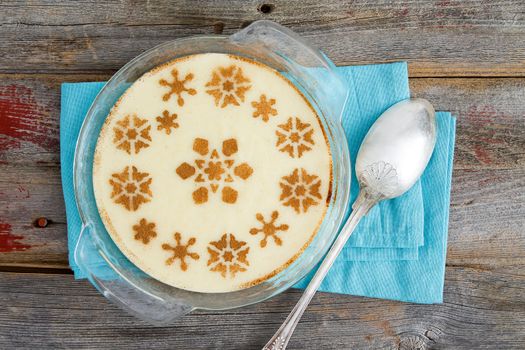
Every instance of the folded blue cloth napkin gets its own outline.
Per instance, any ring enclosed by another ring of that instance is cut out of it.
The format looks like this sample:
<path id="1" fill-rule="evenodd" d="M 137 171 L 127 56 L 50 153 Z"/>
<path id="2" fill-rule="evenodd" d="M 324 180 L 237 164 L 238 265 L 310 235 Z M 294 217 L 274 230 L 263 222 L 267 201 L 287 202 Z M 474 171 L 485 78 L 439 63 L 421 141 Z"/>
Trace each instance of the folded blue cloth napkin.
<path id="1" fill-rule="evenodd" d="M 401 260 L 415 260 L 418 256 L 418 247 L 423 245 L 423 232 L 424 226 L 423 203 L 420 181 L 402 197 L 389 201 L 382 202 L 370 211 L 360 224 L 350 239 L 341 256 L 345 261 L 378 261 Z M 355 159 L 360 146 L 366 134 L 379 115 L 392 105 L 399 101 L 410 97 L 407 67 L 406 62 L 368 66 L 340 67 L 337 69 L 347 82 L 350 89 L 348 104 L 344 114 L 342 123 L 346 133 L 351 159 Z M 354 171 L 352 171 L 351 196 L 351 204 L 355 199 L 359 191 L 359 187 Z"/>
<path id="2" fill-rule="evenodd" d="M 455 119 L 448 113 L 440 112 L 438 116 L 438 142 L 430 164 L 422 178 L 410 191 L 398 199 L 382 203 L 371 211 L 360 224 L 322 285 L 320 290 L 325 291 L 424 303 L 442 302 L 450 187 L 455 130 Z M 337 68 L 351 87 L 348 106 L 342 119 L 348 140 L 351 157 L 355 159 L 360 144 L 369 128 L 381 113 L 394 103 L 409 97 L 407 66 L 403 63 L 365 66 L 343 67 Z M 75 203 L 72 180 L 74 150 L 77 136 L 86 113 L 96 95 L 105 83 L 66 83 L 62 85 L 61 125 L 60 129 L 62 177 L 67 216 L 70 263 L 77 279 L 86 277 L 75 263 L 73 253 L 81 227 L 81 223 Z M 353 173 L 351 191 L 353 202 L 358 191 L 357 181 Z M 296 286 L 305 286 L 310 276 Z M 96 262 L 97 258 L 94 253 L 95 264 L 105 265 L 103 261 Z"/>

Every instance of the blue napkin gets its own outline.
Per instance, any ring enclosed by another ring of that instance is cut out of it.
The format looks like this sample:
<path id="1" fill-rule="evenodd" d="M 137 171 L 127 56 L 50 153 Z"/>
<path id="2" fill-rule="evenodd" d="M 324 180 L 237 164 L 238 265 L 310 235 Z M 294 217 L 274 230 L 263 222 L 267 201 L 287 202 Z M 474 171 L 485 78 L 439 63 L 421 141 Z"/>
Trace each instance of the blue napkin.
<path id="1" fill-rule="evenodd" d="M 418 247 L 423 245 L 424 215 L 420 181 L 408 192 L 398 199 L 382 202 L 370 211 L 360 224 L 350 239 L 341 256 L 345 261 L 378 261 L 401 260 L 416 260 L 418 256 Z M 382 113 L 389 107 L 399 101 L 410 97 L 407 67 L 406 63 L 398 63 L 368 66 L 339 67 L 338 70 L 350 87 L 349 101 L 342 120 L 343 126 L 346 132 L 351 159 L 355 159 L 361 143 L 369 129 L 378 117 Z M 359 187 L 354 171 L 352 171 L 351 198 L 351 204 L 355 199 L 359 191 Z"/>
<path id="2" fill-rule="evenodd" d="M 361 295 L 425 303 L 441 302 L 443 285 L 450 186 L 455 129 L 455 121 L 448 113 L 438 113 L 438 142 L 431 164 L 420 182 L 401 198 L 381 204 L 370 212 L 360 224 L 321 287 L 323 291 Z M 369 127 L 383 111 L 396 102 L 409 97 L 407 66 L 403 63 L 366 66 L 344 67 L 337 68 L 348 82 L 351 89 L 348 106 L 343 119 L 352 159 L 356 156 L 360 144 Z M 62 85 L 61 128 L 61 156 L 63 188 L 66 206 L 70 263 L 77 279 L 86 277 L 72 257 L 81 227 L 81 223 L 74 199 L 72 179 L 72 168 L 75 144 L 84 116 L 103 83 L 66 83 Z M 358 192 L 357 179 L 352 175 L 352 202 Z M 98 254 L 94 259 L 94 264 L 103 266 L 105 262 L 98 260 Z M 297 287 L 304 286 L 307 281 L 303 280 Z"/>
<path id="3" fill-rule="evenodd" d="M 336 261 L 319 289 L 320 291 L 340 293 L 420 303 L 441 303 L 443 299 L 443 293 L 451 182 L 456 120 L 447 112 L 437 112 L 438 134 L 437 143 L 432 157 L 428 166 L 421 179 L 421 184 L 424 213 L 424 245 L 418 248 L 418 260 L 404 261 L 348 261 L 340 256 Z M 314 272 L 301 281 L 294 287 L 301 288 L 306 287 Z"/>
<path id="4" fill-rule="evenodd" d="M 76 204 L 74 195 L 73 172 L 73 165 L 76 142 L 85 116 L 94 99 L 105 83 L 99 82 L 92 83 L 62 83 L 61 89 L 60 143 L 61 177 L 66 210 L 68 242 L 68 253 L 69 263 L 74 273 L 76 279 L 88 278 L 84 271 L 79 268 L 74 259 L 75 248 L 82 228 L 82 224 Z M 104 268 L 105 263 L 98 253 L 93 253 L 93 265 L 100 269 Z"/>

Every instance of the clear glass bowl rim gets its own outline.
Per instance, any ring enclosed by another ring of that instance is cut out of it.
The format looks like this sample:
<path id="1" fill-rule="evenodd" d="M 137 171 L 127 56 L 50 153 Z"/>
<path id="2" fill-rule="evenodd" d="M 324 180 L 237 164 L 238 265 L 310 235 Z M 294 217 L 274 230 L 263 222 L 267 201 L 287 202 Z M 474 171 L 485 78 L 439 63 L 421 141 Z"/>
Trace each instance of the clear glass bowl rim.
<path id="1" fill-rule="evenodd" d="M 333 170 L 332 198 L 323 223 L 327 220 L 333 220 L 331 232 L 322 232 L 323 226 L 318 230 L 316 237 L 308 249 L 290 266 L 275 276 L 259 285 L 242 290 L 228 293 L 201 293 L 178 290 L 176 294 L 169 290 L 178 288 L 167 286 L 159 289 L 153 288 L 154 292 L 162 290 L 160 297 L 169 300 L 171 293 L 176 301 L 187 303 L 194 309 L 220 310 L 238 307 L 258 302 L 274 296 L 291 287 L 315 267 L 331 245 L 339 229 L 346 212 L 349 194 L 350 178 L 348 171 L 350 163 L 345 135 L 340 122 L 340 116 L 327 117 L 318 111 L 319 116 L 323 122 L 329 140 L 332 153 Z M 89 192 L 93 193 L 90 166 L 82 160 L 86 147 L 94 149 L 93 143 L 97 141 L 92 139 L 94 119 L 101 119 L 100 104 L 109 89 L 114 88 L 113 84 L 122 84 L 126 75 L 131 76 L 133 69 L 140 70 L 143 60 L 160 51 L 169 50 L 182 46 L 192 46 L 196 43 L 204 43 L 213 41 L 220 45 L 228 42 L 229 37 L 217 35 L 207 36 L 196 36 L 178 39 L 161 44 L 136 57 L 115 73 L 98 94 L 87 114 L 80 132 L 75 153 L 74 166 L 74 179 L 75 197 L 78 209 L 83 225 L 90 228 L 91 237 L 99 251 L 108 259 L 116 259 L 107 248 L 109 235 L 101 231 L 101 227 L 97 221 L 98 210 L 94 201 L 94 195 L 90 196 Z M 116 271 L 130 284 L 143 291 L 152 292 L 147 286 L 141 285 L 140 278 L 127 271 Z M 318 251 L 312 259 L 301 260 L 321 234 L 324 238 Z M 228 295 L 229 302 L 225 304 L 209 303 L 219 295 L 224 298 Z M 322 106 L 318 106 L 321 101 L 312 100 L 312 96 L 308 94 L 307 98 L 322 110 Z M 328 69 L 334 69 L 335 65 L 323 55 L 328 65 Z M 248 56 L 250 54 L 236 52 L 226 49 L 227 53 Z M 179 52 L 174 52 L 173 58 L 180 56 Z M 184 299 L 192 293 L 196 296 Z M 334 205 L 339 206 L 334 214 Z M 337 217 L 329 217 L 331 213 Z M 97 282 L 90 278 L 96 286 Z M 206 52 L 218 52 L 215 50 Z M 112 260 L 113 266 L 116 260 Z M 304 92 L 308 93 L 307 87 Z M 86 190 L 85 186 L 91 187 Z M 141 74 L 136 75 L 137 79 Z M 255 58 L 260 61 L 260 57 Z M 151 69 L 147 68 L 144 72 Z"/>

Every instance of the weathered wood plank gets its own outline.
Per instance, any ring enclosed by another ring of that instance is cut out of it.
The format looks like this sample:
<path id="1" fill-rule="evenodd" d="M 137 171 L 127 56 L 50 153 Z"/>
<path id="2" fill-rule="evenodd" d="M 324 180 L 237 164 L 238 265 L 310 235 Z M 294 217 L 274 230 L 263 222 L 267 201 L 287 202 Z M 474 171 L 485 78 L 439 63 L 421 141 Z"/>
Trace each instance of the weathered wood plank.
<path id="1" fill-rule="evenodd" d="M 520 78 L 504 79 L 459 79 L 422 78 L 410 80 L 412 95 L 429 99 L 438 110 L 448 110 L 458 116 L 458 132 L 455 165 L 456 169 L 512 168 L 525 166 L 525 103 L 525 79 Z M 9 75 L 0 75 L 0 163 L 9 164 L 26 164 L 57 165 L 59 160 L 60 83 L 66 81 L 101 81 L 107 79 L 108 75 Z"/>
<path id="2" fill-rule="evenodd" d="M 525 237 L 523 237 L 523 218 L 525 214 L 525 169 L 470 170 L 466 169 L 459 169 L 454 171 L 449 231 L 448 264 L 479 264 L 489 266 L 495 266 L 525 263 Z M 0 245 L 0 266 L 31 266 L 68 268 L 65 217 L 60 179 L 57 169 L 52 167 L 10 166 L 0 165 L 4 175 L 0 180 L 0 222 L 6 233 L 19 237 L 18 243 L 24 245 L 23 249 L 13 248 L 13 243 Z M 38 228 L 33 225 L 34 219 L 44 215 L 51 223 L 45 228 Z"/>
<path id="3" fill-rule="evenodd" d="M 457 116 L 457 130 L 454 169 L 458 169 L 517 168 L 525 168 L 525 102 L 525 80 L 519 79 L 456 79 L 410 79 L 410 86 L 413 97 L 427 98 L 438 110 L 451 111 L 453 115 Z"/>
<path id="4" fill-rule="evenodd" d="M 72 276 L 64 275 L 0 273 L 0 348 L 32 349 L 36 346 L 40 349 L 123 349 L 136 348 L 173 349 L 259 349 L 278 327 L 299 297 L 299 291 L 289 291 L 267 302 L 235 310 L 217 313 L 201 312 L 188 315 L 169 327 L 153 327 L 135 319 L 110 304 L 85 281 L 73 281 Z M 290 343 L 290 349 L 428 349 L 433 348 L 474 349 L 487 348 L 522 349 L 525 344 L 525 276 L 519 266 L 488 270 L 457 266 L 446 268 L 445 301 L 443 305 L 419 305 L 334 294 L 320 293 L 315 297 L 302 319 Z"/>
<path id="5" fill-rule="evenodd" d="M 525 211 L 525 169 L 517 170 L 477 171 L 468 169 L 454 170 L 449 225 L 447 264 L 475 264 L 491 266 L 499 266 L 518 263 L 525 264 L 525 238 L 523 234 Z"/>
<path id="6" fill-rule="evenodd" d="M 57 166 L 60 160 L 59 149 L 60 91 L 60 84 L 71 80 L 80 81 L 90 81 L 97 80 L 102 81 L 109 76 L 89 75 L 79 75 L 75 76 L 65 75 L 18 75 L 0 75 L 0 164 L 39 164 L 43 166 Z"/>
<path id="7" fill-rule="evenodd" d="M 18 266 L 23 265 L 49 267 L 67 267 L 66 220 L 61 185 L 60 173 L 58 168 L 41 166 L 33 167 L 0 165 L 0 265 L 9 266 Z M 47 226 L 42 228 L 37 225 L 35 221 L 41 217 L 47 218 Z"/>
<path id="8" fill-rule="evenodd" d="M 0 5 L 0 71 L 7 72 L 108 72 L 112 72 L 143 51 L 163 42 L 190 35 L 222 33 L 229 35 L 257 19 L 271 19 L 287 26 L 306 37 L 323 50 L 338 64 L 359 64 L 383 61 L 410 60 L 410 76 L 523 76 L 525 72 L 525 51 L 523 45 L 525 38 L 525 3 L 520 0 L 447 0 L 403 1 L 392 2 L 383 0 L 322 2 L 314 0 L 289 1 L 281 0 L 269 1 L 269 14 L 260 10 L 261 0 L 252 1 L 208 2 L 197 3 L 184 0 L 165 2 L 110 1 L 102 2 L 91 0 L 52 3 L 41 1 L 20 1 L 3 1 Z"/>

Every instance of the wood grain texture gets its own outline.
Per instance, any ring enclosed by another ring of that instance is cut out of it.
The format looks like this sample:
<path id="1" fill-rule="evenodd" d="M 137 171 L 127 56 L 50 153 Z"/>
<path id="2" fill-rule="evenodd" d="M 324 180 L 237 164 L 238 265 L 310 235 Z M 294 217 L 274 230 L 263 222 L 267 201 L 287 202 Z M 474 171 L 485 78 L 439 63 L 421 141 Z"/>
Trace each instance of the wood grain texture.
<path id="1" fill-rule="evenodd" d="M 71 81 L 102 81 L 110 77 L 106 75 L 24 75 L 11 74 L 7 75 L 0 75 L 0 164 L 37 164 L 42 167 L 51 166 L 58 167 L 60 160 L 59 148 L 60 108 L 60 83 Z"/>
<path id="2" fill-rule="evenodd" d="M 465 0 L 386 1 L 382 0 L 321 2 L 314 0 L 289 1 L 283 0 L 267 1 L 272 5 L 270 13 L 263 13 L 257 9 L 264 2 L 257 0 L 247 1 L 239 0 L 229 1 L 226 7 L 223 2 L 192 1 L 184 0 L 162 2 L 125 0 L 121 1 L 103 1 L 87 0 L 71 2 L 25 1 L 3 0 L 0 6 L 0 72 L 112 72 L 143 51 L 163 42 L 190 35 L 223 33 L 230 34 L 258 19 L 270 19 L 287 26 L 310 40 L 324 51 L 339 65 L 404 60 L 410 61 L 410 76 L 525 76 L 525 70 L 525 3 L 520 0 Z"/>
<path id="3" fill-rule="evenodd" d="M 153 327 L 135 319 L 110 304 L 86 281 L 75 281 L 68 275 L 0 273 L 0 348 L 11 349 L 166 349 L 260 349 L 277 328 L 299 297 L 299 291 L 289 291 L 264 303 L 225 312 L 199 312 L 188 315 L 176 322 L 173 326 Z M 419 305 L 324 293 L 317 294 L 302 319 L 288 349 L 479 349 L 483 348 L 522 349 L 525 342 L 525 276 L 518 266 L 494 269 L 480 269 L 456 266 L 446 268 L 445 301 L 443 305 Z"/>
<path id="4" fill-rule="evenodd" d="M 82 0 L 73 2 L 36 0 L 2 0 L 0 10 L 0 349 L 260 349 L 282 322 L 299 297 L 299 291 L 289 291 L 265 303 L 226 312 L 200 312 L 186 316 L 171 327 L 153 327 L 139 321 L 110 304 L 86 281 L 74 281 L 68 270 L 66 224 L 61 188 L 59 146 L 60 83 L 64 81 L 103 81 L 139 53 L 165 41 L 197 34 L 232 34 L 257 19 L 270 19 L 285 25 L 313 42 L 338 64 L 360 64 L 408 60 L 412 95 L 429 99 L 440 110 L 451 110 L 458 118 L 450 217 L 444 305 L 418 305 L 319 292 L 306 312 L 290 344 L 290 349 L 519 349 L 525 348 L 525 117 L 525 2 L 520 0 L 320 1 L 315 0 L 187 1 Z M 40 228 L 34 221 L 45 217 L 48 224 Z M 269 4 L 266 11 L 260 10 L 263 3 Z"/>
<path id="5" fill-rule="evenodd" d="M 525 167 L 525 131 L 522 127 L 525 123 L 525 79 L 521 78 L 490 79 L 480 78 L 417 78 L 409 80 L 413 96 L 426 98 L 433 103 L 437 110 L 448 110 L 458 117 L 458 125 L 455 169 L 491 169 Z M 59 159 L 60 82 L 89 81 L 105 81 L 110 75 L 75 74 L 54 75 L 0 74 L 0 164 L 38 164 L 44 166 L 58 166 Z"/>
<path id="6" fill-rule="evenodd" d="M 510 264 L 525 264 L 525 239 L 523 235 L 523 218 L 525 214 L 525 169 L 493 169 L 477 170 L 459 169 L 454 171 L 449 230 L 449 243 L 447 263 L 452 264 L 478 264 L 490 266 L 502 266 Z M 0 266 L 13 266 L 61 268 L 68 268 L 65 216 L 58 170 L 51 167 L 39 168 L 19 165 L 15 167 L 2 166 L 5 176 L 0 182 L 0 216 L 3 222 L 9 224 L 11 234 L 20 237 L 19 243 L 30 246 L 26 249 L 0 253 Z M 46 228 L 36 228 L 33 224 L 34 220 L 41 216 L 47 217 L 51 222 Z"/>
<path id="7" fill-rule="evenodd" d="M 465 79 L 421 78 L 411 80 L 411 88 L 414 96 L 429 98 L 437 109 L 450 110 L 458 117 L 457 141 L 454 168 L 449 253 L 449 263 L 484 263 L 494 265 L 500 263 L 513 263 L 524 254 L 523 219 L 525 211 L 525 106 L 522 101 L 525 90 L 525 78 L 504 79 Z M 12 87 L 27 94 L 17 94 L 14 101 L 30 101 L 24 109 L 16 108 L 3 116 L 3 123 L 23 125 L 25 129 L 9 129 L 0 140 L 7 140 L 8 146 L 0 150 L 0 223 L 9 228 L 10 234 L 21 238 L 16 242 L 30 247 L 0 254 L 0 266 L 29 266 L 67 268 L 66 224 L 59 169 L 58 140 L 60 81 L 91 80 L 104 80 L 106 76 L 78 75 L 50 76 L 0 75 L 0 92 Z M 25 130 L 37 130 L 42 124 L 47 126 L 45 137 L 52 146 L 46 149 L 38 137 L 27 138 Z M 51 223 L 45 228 L 37 228 L 32 224 L 37 217 L 47 217 Z M 11 95 L 0 95 L 0 102 L 12 106 Z M 47 112 L 38 115 L 39 109 Z"/>
<path id="8" fill-rule="evenodd" d="M 453 115 L 457 116 L 457 130 L 454 169 L 496 169 L 525 168 L 525 80 L 519 79 L 486 79 L 472 78 L 466 79 L 455 78 L 451 79 L 410 79 L 410 86 L 413 97 L 426 97 L 439 110 L 451 111 Z"/>
<path id="9" fill-rule="evenodd" d="M 22 250 L 13 245 L 13 240 L 1 241 L 0 248 L 0 265 L 11 266 L 20 266 L 67 267 L 67 252 L 66 222 L 59 167 L 37 166 L 0 165 L 0 223 L 3 228 L 0 234 L 18 237 L 17 243 L 23 245 Z M 35 220 L 40 217 L 46 217 L 50 223 L 44 228 L 40 228 L 35 225 Z"/>

